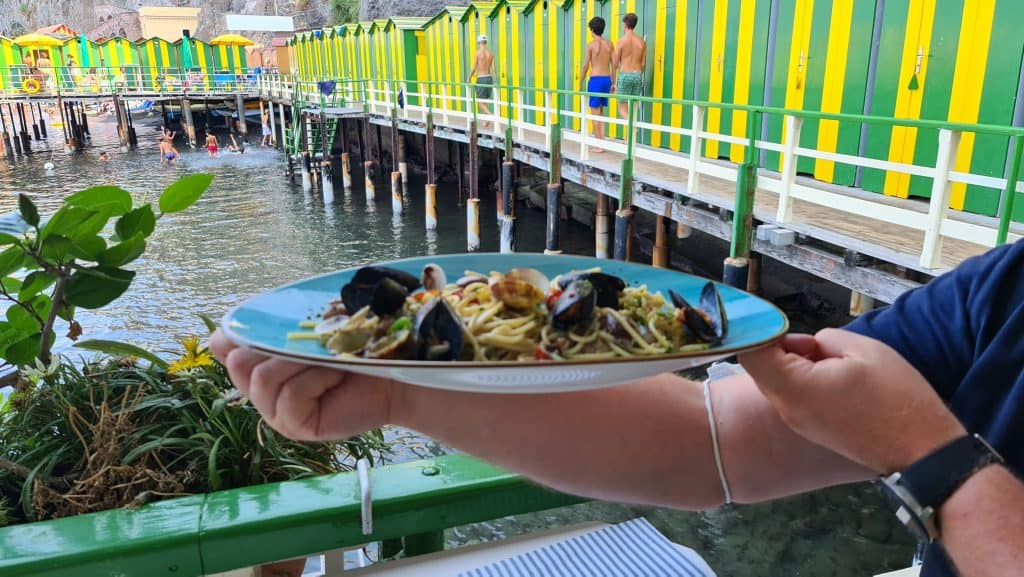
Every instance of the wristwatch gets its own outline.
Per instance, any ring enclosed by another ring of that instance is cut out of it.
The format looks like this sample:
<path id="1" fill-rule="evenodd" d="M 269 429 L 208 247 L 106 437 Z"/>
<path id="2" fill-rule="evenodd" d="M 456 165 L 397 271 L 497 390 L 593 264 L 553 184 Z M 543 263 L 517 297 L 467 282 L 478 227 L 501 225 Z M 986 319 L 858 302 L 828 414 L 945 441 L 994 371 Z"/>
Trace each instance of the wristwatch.
<path id="1" fill-rule="evenodd" d="M 915 462 L 903 471 L 880 477 L 878 483 L 883 492 L 898 505 L 897 518 L 921 539 L 929 542 L 938 539 L 940 535 L 937 514 L 938 509 L 962 485 L 977 472 L 991 464 L 1004 463 L 1003 458 L 978 434 L 964 436 L 945 445 Z"/>

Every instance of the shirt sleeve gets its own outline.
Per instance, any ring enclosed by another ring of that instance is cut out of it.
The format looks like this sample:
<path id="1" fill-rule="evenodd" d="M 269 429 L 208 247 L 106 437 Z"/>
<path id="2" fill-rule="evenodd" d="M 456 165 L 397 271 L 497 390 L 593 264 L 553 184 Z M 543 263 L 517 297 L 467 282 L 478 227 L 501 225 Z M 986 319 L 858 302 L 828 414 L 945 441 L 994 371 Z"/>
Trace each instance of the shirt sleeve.
<path id="1" fill-rule="evenodd" d="M 928 380 L 943 399 L 949 401 L 973 364 L 979 340 L 979 327 L 989 324 L 987 318 L 998 314 L 998 308 L 984 295 L 999 292 L 999 286 L 1008 283 L 1020 284 L 1018 264 L 1024 254 L 1024 241 L 994 249 L 983 255 L 965 260 L 960 266 L 925 285 L 901 296 L 890 307 L 874 311 L 857 319 L 844 328 L 880 340 L 896 350 Z"/>

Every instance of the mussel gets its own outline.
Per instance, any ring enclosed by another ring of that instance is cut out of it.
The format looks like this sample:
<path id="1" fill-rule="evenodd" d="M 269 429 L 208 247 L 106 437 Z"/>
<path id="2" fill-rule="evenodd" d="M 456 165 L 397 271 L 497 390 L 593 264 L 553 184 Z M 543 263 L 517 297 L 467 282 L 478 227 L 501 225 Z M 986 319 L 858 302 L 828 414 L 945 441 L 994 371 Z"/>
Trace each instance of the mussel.
<path id="1" fill-rule="evenodd" d="M 421 284 L 417 278 L 405 272 L 385 267 L 369 266 L 358 270 L 350 282 L 342 287 L 341 292 L 342 300 L 347 311 L 352 314 L 367 306 L 378 316 L 392 315 L 401 309 L 409 293 L 420 288 Z"/>
<path id="2" fill-rule="evenodd" d="M 444 298 L 438 297 L 426 302 L 417 313 L 414 323 L 414 337 L 416 344 L 416 360 L 454 361 L 458 359 L 462 351 L 464 339 L 463 326 L 456 312 Z"/>
<path id="3" fill-rule="evenodd" d="M 579 279 L 568 283 L 549 312 L 550 320 L 552 327 L 558 330 L 568 330 L 577 325 L 589 323 L 593 317 L 597 299 L 597 292 L 594 284 L 587 280 Z"/>
<path id="4" fill-rule="evenodd" d="M 424 289 L 428 291 L 433 291 L 442 292 L 447 285 L 447 280 L 445 272 L 439 265 L 433 264 L 426 264 L 422 272 L 422 284 Z"/>
<path id="5" fill-rule="evenodd" d="M 510 308 L 522 310 L 530 309 L 544 300 L 550 283 L 547 277 L 537 270 L 528 268 L 517 268 L 509 271 L 503 275 L 493 275 L 489 282 L 493 296 Z"/>
<path id="6" fill-rule="evenodd" d="M 626 288 L 626 283 L 618 277 L 606 273 L 595 271 L 585 272 L 572 272 L 558 277 L 558 287 L 564 291 L 569 284 L 577 280 L 586 280 L 592 284 L 596 293 L 596 306 L 620 309 L 620 293 Z"/>
<path id="7" fill-rule="evenodd" d="M 727 337 L 728 323 L 723 302 L 720 294 L 713 282 L 707 282 L 703 288 L 700 296 L 699 307 L 694 307 L 679 294 L 670 289 L 669 294 L 673 304 L 677 309 L 677 316 L 692 333 L 701 341 L 713 344 L 717 344 Z"/>

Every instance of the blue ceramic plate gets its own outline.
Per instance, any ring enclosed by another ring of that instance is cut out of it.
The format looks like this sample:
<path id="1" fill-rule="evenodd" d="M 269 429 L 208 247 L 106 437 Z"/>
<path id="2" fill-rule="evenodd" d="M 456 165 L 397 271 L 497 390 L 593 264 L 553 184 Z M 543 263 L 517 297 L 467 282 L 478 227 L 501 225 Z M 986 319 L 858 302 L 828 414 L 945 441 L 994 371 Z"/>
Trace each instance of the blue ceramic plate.
<path id="1" fill-rule="evenodd" d="M 778 308 L 763 299 L 724 285 L 717 286 L 724 301 L 729 324 L 728 338 L 720 345 L 708 350 L 657 356 L 598 360 L 495 362 L 440 362 L 339 358 L 315 341 L 287 339 L 287 333 L 299 330 L 300 321 L 316 318 L 339 293 L 341 287 L 349 281 L 359 267 L 326 274 L 283 286 L 249 299 L 229 312 L 223 320 L 223 327 L 230 339 L 240 345 L 248 346 L 270 355 L 303 363 L 336 367 L 360 373 L 391 378 L 424 386 L 467 391 L 503 393 L 518 392 L 556 392 L 612 386 L 668 371 L 676 371 L 707 363 L 743 351 L 763 346 L 781 337 L 788 329 L 788 320 Z M 537 269 L 550 278 L 572 271 L 600 267 L 602 271 L 618 276 L 631 285 L 646 284 L 649 291 L 665 294 L 670 287 L 692 302 L 696 302 L 706 279 L 671 270 L 632 263 L 564 255 L 476 253 L 412 258 L 379 264 L 403 270 L 419 277 L 424 265 L 432 263 L 442 266 L 449 279 L 459 278 L 466 269 L 484 273 L 527 267 Z"/>

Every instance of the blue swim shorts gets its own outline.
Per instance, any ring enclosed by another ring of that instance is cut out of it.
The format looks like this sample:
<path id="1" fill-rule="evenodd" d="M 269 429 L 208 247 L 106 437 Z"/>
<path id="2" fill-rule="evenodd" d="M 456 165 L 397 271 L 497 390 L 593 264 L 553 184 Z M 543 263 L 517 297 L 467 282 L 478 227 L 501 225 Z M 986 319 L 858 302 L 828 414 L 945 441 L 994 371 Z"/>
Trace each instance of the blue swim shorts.
<path id="1" fill-rule="evenodd" d="M 610 93 L 612 84 L 612 80 L 610 76 L 591 76 L 588 81 L 587 92 L 596 93 Z M 603 108 L 607 106 L 609 102 L 608 97 L 589 96 L 589 108 Z"/>

